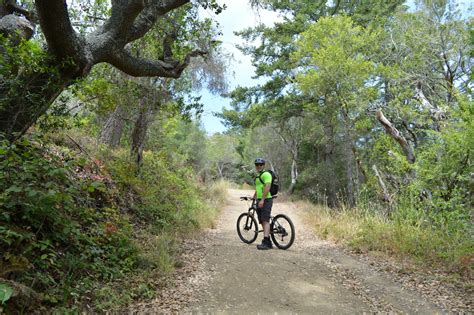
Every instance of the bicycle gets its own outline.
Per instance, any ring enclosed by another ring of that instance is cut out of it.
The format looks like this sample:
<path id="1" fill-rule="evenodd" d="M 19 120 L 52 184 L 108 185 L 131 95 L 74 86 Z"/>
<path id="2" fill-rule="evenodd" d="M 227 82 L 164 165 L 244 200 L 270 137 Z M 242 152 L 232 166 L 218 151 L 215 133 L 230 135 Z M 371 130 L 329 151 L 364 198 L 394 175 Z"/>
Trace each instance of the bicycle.
<path id="1" fill-rule="evenodd" d="M 295 228 L 290 218 L 283 214 L 278 214 L 275 216 L 270 216 L 270 235 L 273 242 L 278 248 L 287 250 L 293 244 L 295 237 Z M 241 213 L 237 220 L 237 230 L 239 237 L 244 243 L 251 244 L 256 240 L 258 233 L 263 232 L 263 230 L 259 230 L 257 221 L 255 217 L 257 206 L 255 198 L 243 196 L 239 200 L 246 201 L 252 200 L 252 203 L 247 212 Z"/>

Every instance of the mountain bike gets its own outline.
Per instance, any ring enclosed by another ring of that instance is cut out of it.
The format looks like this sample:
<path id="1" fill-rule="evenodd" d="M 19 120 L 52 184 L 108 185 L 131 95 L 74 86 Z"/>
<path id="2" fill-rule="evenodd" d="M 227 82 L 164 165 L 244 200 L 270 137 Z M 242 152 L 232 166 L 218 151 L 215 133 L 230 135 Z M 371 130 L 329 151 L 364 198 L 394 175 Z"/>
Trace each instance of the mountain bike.
<path id="1" fill-rule="evenodd" d="M 286 215 L 282 214 L 278 214 L 275 216 L 271 216 L 270 221 L 270 235 L 273 242 L 279 249 L 288 249 L 293 244 L 295 237 L 295 229 L 291 219 Z M 259 230 L 257 219 L 256 220 L 257 203 L 255 199 L 251 197 L 243 196 L 245 197 L 240 197 L 240 200 L 247 201 L 253 201 L 247 212 L 241 213 L 237 220 L 237 232 L 240 238 L 244 243 L 251 244 L 256 240 L 258 233 L 263 232 L 263 230 Z"/>

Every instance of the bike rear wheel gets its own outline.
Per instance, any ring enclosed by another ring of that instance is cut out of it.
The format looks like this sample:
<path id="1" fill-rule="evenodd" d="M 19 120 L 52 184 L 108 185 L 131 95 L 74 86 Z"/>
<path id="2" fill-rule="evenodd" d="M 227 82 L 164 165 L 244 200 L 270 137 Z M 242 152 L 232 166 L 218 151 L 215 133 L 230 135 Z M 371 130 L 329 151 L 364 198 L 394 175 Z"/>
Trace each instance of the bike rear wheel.
<path id="1" fill-rule="evenodd" d="M 238 217 L 237 224 L 237 231 L 240 239 L 245 243 L 249 244 L 255 241 L 257 237 L 258 233 L 258 225 L 256 220 L 253 216 L 248 213 L 243 213 Z"/>
<path id="2" fill-rule="evenodd" d="M 295 237 L 295 229 L 293 224 L 290 218 L 283 214 L 278 214 L 273 218 L 270 229 L 271 229 L 271 237 L 273 242 L 278 248 L 283 249 L 288 249 L 293 244 Z"/>

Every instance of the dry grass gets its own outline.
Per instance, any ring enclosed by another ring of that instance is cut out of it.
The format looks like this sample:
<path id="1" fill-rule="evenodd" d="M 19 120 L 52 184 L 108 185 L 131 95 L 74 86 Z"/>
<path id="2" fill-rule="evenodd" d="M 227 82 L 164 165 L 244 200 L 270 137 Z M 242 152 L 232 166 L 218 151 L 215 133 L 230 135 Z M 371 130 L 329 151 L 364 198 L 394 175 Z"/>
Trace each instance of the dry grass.
<path id="1" fill-rule="evenodd" d="M 223 180 L 219 180 L 212 183 L 205 187 L 205 193 L 204 191 L 206 202 L 205 209 L 196 214 L 196 220 L 198 221 L 201 228 L 215 228 L 216 224 L 216 220 L 220 213 L 222 209 L 222 205 L 226 203 L 227 195 L 228 195 L 227 190 L 231 187 L 231 183 L 227 181 Z"/>
<path id="2" fill-rule="evenodd" d="M 336 243 L 346 244 L 355 238 L 356 236 L 362 229 L 360 220 L 356 219 L 345 211 L 336 211 L 320 205 L 315 205 L 305 201 L 297 201 L 298 206 L 305 210 L 306 218 L 305 218 L 314 229 L 315 233 L 320 237 L 324 239 L 330 240 Z"/>
<path id="3" fill-rule="evenodd" d="M 421 224 L 416 224 L 400 219 L 389 220 L 378 214 L 359 209 L 347 210 L 348 209 L 335 210 L 301 201 L 297 203 L 301 208 L 305 209 L 306 219 L 319 237 L 347 246 L 359 252 L 370 252 L 383 253 L 401 261 L 411 260 L 416 266 L 424 268 L 435 268 L 458 274 L 465 279 L 469 279 L 472 274 L 472 265 L 468 265 L 465 261 L 472 261 L 472 243 L 469 238 L 458 233 L 454 233 Z"/>

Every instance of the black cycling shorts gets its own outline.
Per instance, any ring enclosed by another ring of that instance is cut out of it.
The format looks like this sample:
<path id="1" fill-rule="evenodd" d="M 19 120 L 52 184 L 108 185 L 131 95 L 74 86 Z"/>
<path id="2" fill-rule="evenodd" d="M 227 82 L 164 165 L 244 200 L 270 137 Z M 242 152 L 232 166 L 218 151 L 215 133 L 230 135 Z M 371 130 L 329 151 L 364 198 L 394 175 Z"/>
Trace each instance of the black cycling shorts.
<path id="1" fill-rule="evenodd" d="M 263 222 L 269 222 L 270 220 L 271 212 L 273 203 L 273 199 L 271 198 L 266 198 L 268 199 L 264 199 L 264 203 L 263 208 L 257 208 L 257 212 L 258 218 L 260 224 Z M 258 198 L 257 202 L 257 206 L 260 200 Z"/>

